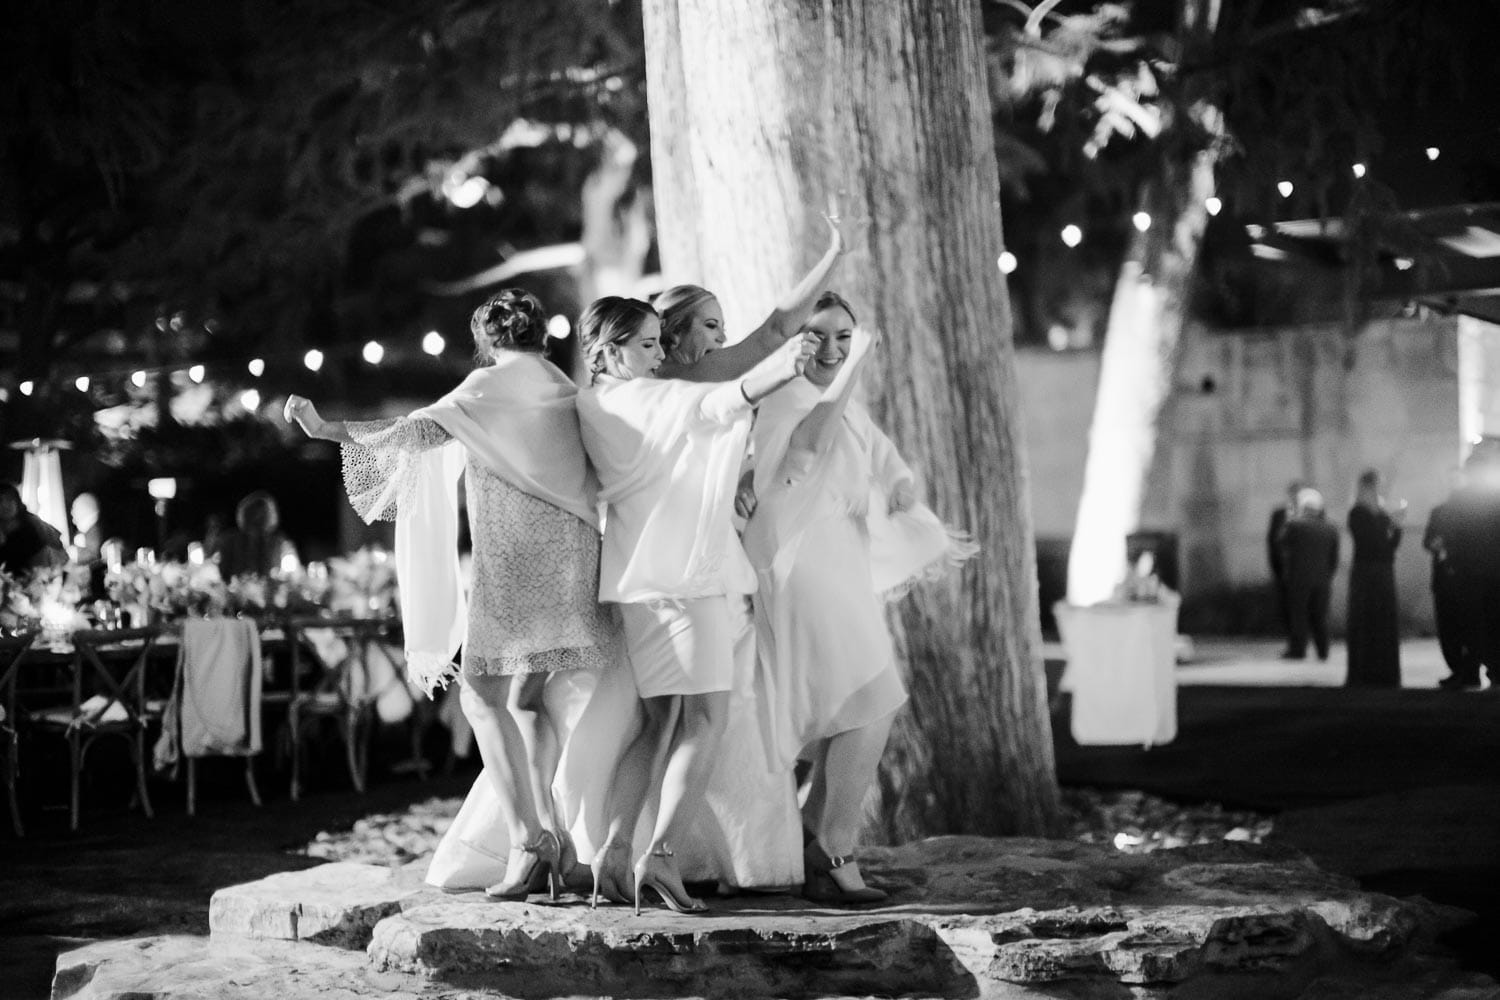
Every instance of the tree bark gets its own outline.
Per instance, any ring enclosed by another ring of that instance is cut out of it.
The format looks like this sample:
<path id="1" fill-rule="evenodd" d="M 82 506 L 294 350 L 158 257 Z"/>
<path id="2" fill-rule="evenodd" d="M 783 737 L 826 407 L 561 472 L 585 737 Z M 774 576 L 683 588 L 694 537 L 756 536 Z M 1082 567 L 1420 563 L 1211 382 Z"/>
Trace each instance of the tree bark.
<path id="1" fill-rule="evenodd" d="M 1145 190 L 1141 204 L 1152 217 L 1150 230 L 1137 234 L 1118 277 L 1107 324 L 1081 496 L 1069 558 L 1068 601 L 1084 606 L 1107 599 L 1124 576 L 1127 535 L 1138 529 L 1164 408 L 1175 377 L 1191 285 L 1207 219 L 1206 200 L 1215 191 L 1212 155 L 1204 151 L 1185 164 L 1167 164 Z"/>
<path id="2" fill-rule="evenodd" d="M 882 768 L 879 830 L 890 839 L 946 832 L 1039 834 L 1052 829 L 1058 804 L 1040 641 L 1034 549 L 1007 294 L 996 260 L 1002 246 L 996 165 L 977 11 L 969 0 L 648 0 L 644 3 L 658 237 L 666 279 L 703 283 L 722 300 L 732 339 L 752 328 L 820 255 L 827 241 L 819 210 L 838 193 L 845 218 L 867 216 L 871 224 L 833 284 L 853 300 L 862 321 L 885 332 L 877 364 L 865 385 L 878 420 L 925 479 L 926 498 L 945 519 L 970 529 L 983 552 L 960 573 L 916 589 L 893 616 L 912 694 Z"/>

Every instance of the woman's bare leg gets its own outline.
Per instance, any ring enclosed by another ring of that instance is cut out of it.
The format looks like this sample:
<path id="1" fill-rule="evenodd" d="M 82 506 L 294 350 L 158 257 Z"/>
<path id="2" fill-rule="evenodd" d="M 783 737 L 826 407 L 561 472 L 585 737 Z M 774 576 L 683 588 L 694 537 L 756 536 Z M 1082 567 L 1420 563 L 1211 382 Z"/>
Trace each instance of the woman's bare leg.
<path id="1" fill-rule="evenodd" d="M 830 857 L 850 857 L 865 820 L 863 808 L 866 795 L 874 781 L 879 762 L 884 752 L 894 718 L 894 713 L 861 728 L 840 733 L 828 739 L 821 757 L 822 803 L 813 829 L 824 852 Z M 864 887 L 864 883 L 856 865 L 851 861 L 841 868 L 845 889 Z"/>
<path id="2" fill-rule="evenodd" d="M 670 845 L 684 840 L 695 816 L 705 799 L 707 787 L 728 720 L 730 692 L 725 691 L 682 696 L 682 708 L 677 737 L 671 748 L 661 782 L 661 797 L 652 838 L 645 855 L 636 863 L 637 881 L 643 881 L 642 872 L 662 882 L 662 892 L 670 892 L 684 907 L 701 908 L 702 904 L 688 897 L 674 864 L 668 860 Z"/>
<path id="3" fill-rule="evenodd" d="M 505 821 L 510 844 L 513 849 L 534 841 L 542 828 L 531 794 L 526 746 L 519 728 L 507 709 L 511 677 L 465 673 L 461 695 L 462 708 L 473 729 L 486 772 L 496 792 Z"/>
<path id="4" fill-rule="evenodd" d="M 673 696 L 647 698 L 642 700 L 642 719 L 616 766 L 606 803 L 606 814 L 609 818 L 607 834 L 596 855 L 593 866 L 597 886 L 601 894 L 618 901 L 629 899 L 629 875 L 635 831 L 650 790 L 658 784 L 667 759 L 667 751 L 681 711 L 681 699 Z"/>
<path id="5" fill-rule="evenodd" d="M 516 724 L 526 754 L 525 765 L 530 793 L 540 825 L 545 829 L 556 831 L 560 829 L 552 787 L 561 756 L 561 740 L 556 727 L 544 704 L 543 697 L 546 685 L 552 673 L 535 673 L 516 676 L 510 683 L 507 711 Z"/>

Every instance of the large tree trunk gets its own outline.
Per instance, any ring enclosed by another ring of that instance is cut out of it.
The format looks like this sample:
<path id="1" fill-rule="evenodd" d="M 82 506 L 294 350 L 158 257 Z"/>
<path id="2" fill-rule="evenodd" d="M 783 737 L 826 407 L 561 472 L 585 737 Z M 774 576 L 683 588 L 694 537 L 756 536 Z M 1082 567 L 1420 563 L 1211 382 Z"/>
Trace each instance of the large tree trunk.
<path id="1" fill-rule="evenodd" d="M 1002 247 L 995 159 L 977 13 L 971 0 L 646 0 L 645 13 L 659 243 L 668 282 L 699 281 L 720 295 L 733 336 L 750 328 L 820 255 L 827 235 L 818 210 L 841 191 L 845 217 L 868 216 L 872 226 L 835 281 L 867 323 L 885 332 L 878 369 L 867 383 L 877 417 L 926 481 L 926 496 L 940 515 L 971 530 L 983 554 L 946 581 L 922 586 L 900 604 L 897 620 L 912 694 L 882 771 L 882 833 L 894 839 L 941 832 L 1042 833 L 1056 820 L 1057 793 L 1040 645 L 1034 551 L 1006 288 L 995 262 Z"/>
<path id="2" fill-rule="evenodd" d="M 1145 191 L 1142 204 L 1153 220 L 1149 229 L 1135 238 L 1120 271 L 1108 318 L 1095 405 L 1091 423 L 1083 487 L 1069 558 L 1067 594 L 1071 604 L 1086 605 L 1107 599 L 1124 575 L 1127 535 L 1138 529 L 1164 408 L 1175 377 L 1190 288 L 1207 219 L 1206 201 L 1214 192 L 1213 156 L 1205 151 L 1184 164 L 1167 164 Z"/>

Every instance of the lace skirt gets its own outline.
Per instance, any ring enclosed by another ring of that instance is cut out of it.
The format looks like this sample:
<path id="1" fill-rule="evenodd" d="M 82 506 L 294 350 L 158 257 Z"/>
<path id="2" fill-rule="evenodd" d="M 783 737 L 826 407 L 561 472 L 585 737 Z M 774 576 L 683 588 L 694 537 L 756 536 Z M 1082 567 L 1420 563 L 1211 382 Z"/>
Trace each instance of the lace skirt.
<path id="1" fill-rule="evenodd" d="M 525 493 L 485 468 L 470 463 L 465 474 L 473 549 L 472 585 L 463 660 L 465 673 L 507 675 L 608 666 L 616 632 L 611 611 L 597 603 L 600 537 L 592 527 L 571 514 Z"/>

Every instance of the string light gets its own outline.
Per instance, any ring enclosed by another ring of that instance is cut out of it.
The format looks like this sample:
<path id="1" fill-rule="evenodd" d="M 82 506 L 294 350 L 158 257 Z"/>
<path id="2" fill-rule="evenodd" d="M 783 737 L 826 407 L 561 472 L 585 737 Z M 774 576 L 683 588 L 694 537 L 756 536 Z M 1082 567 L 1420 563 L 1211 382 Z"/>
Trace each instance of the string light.
<path id="1" fill-rule="evenodd" d="M 1132 217 L 1132 223 L 1138 231 L 1144 233 L 1149 229 L 1152 221 L 1151 217 L 1146 211 L 1138 211 Z"/>
<path id="2" fill-rule="evenodd" d="M 1428 146 L 1425 151 L 1427 157 L 1429 161 L 1436 161 L 1440 155 L 1440 149 L 1435 146 Z"/>
<path id="3" fill-rule="evenodd" d="M 34 384 L 32 380 L 21 381 L 18 387 L 21 394 L 28 397 L 32 395 L 34 388 Z"/>
<path id="4" fill-rule="evenodd" d="M 303 362 L 306 368 L 315 373 L 319 371 L 323 364 L 324 358 L 323 352 L 317 349 L 313 349 L 306 352 L 304 356 Z"/>
<path id="5" fill-rule="evenodd" d="M 1221 199 L 1215 196 L 1211 196 L 1205 200 L 1205 208 L 1210 216 L 1217 216 L 1222 209 L 1223 205 Z"/>
<path id="6" fill-rule="evenodd" d="M 362 356 L 365 361 L 372 365 L 378 365 L 384 357 L 384 349 L 382 345 L 376 341 L 372 340 L 365 344 L 362 350 Z"/>
<path id="7" fill-rule="evenodd" d="M 87 392 L 91 383 L 89 376 L 84 375 L 76 378 L 74 383 L 79 392 Z"/>
<path id="8" fill-rule="evenodd" d="M 566 339 L 571 333 L 571 323 L 565 315 L 557 314 L 549 318 L 547 326 L 547 335 L 553 339 Z"/>
<path id="9" fill-rule="evenodd" d="M 1283 180 L 1277 183 L 1277 189 L 1283 198 L 1289 198 L 1293 192 L 1294 188 L 1292 182 Z"/>
<path id="10" fill-rule="evenodd" d="M 422 349 L 430 355 L 435 356 L 441 354 L 445 347 L 445 342 L 443 337 L 436 331 L 429 331 L 424 337 L 422 341 Z"/>
<path id="11" fill-rule="evenodd" d="M 997 264 L 1000 271 L 1004 274 L 1008 275 L 1014 272 L 1018 266 L 1018 259 L 1011 251 L 1007 250 L 1001 253 L 997 260 Z"/>
<path id="12" fill-rule="evenodd" d="M 1069 224 L 1064 227 L 1061 232 L 1061 238 L 1065 245 L 1071 248 L 1079 245 L 1083 237 L 1082 229 L 1074 224 Z"/>
<path id="13" fill-rule="evenodd" d="M 1366 166 L 1362 163 L 1354 163 L 1352 166 L 1352 171 L 1355 178 L 1360 179 L 1364 178 L 1366 173 Z"/>
<path id="14" fill-rule="evenodd" d="M 250 411 L 254 411 L 258 409 L 261 402 L 260 392 L 254 388 L 249 388 L 240 393 L 239 400 L 246 410 Z"/>
<path id="15" fill-rule="evenodd" d="M 263 373 L 265 369 L 265 363 L 263 359 L 256 358 L 249 361 L 247 367 L 250 374 L 254 377 L 260 377 Z"/>
<path id="16" fill-rule="evenodd" d="M 130 375 L 130 382 L 137 388 L 142 388 L 146 385 L 147 373 L 142 370 L 137 370 Z"/>
<path id="17" fill-rule="evenodd" d="M 201 384 L 205 377 L 206 373 L 205 365 L 197 364 L 189 368 L 188 373 L 190 380 L 196 384 Z"/>
<path id="18" fill-rule="evenodd" d="M 1403 256 L 1394 258 L 1393 263 L 1396 269 L 1400 271 L 1405 271 L 1411 269 L 1414 265 L 1414 261 L 1412 258 Z"/>

